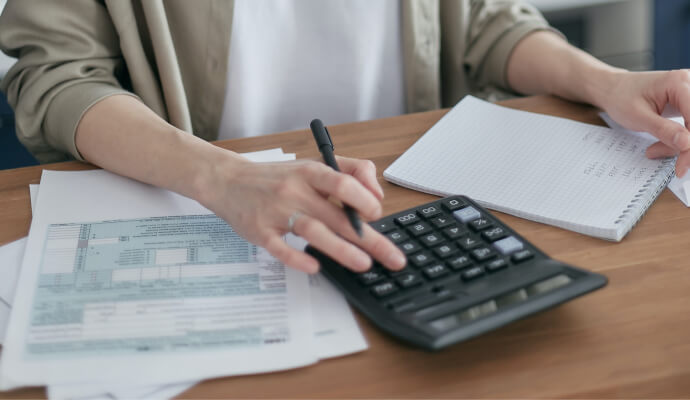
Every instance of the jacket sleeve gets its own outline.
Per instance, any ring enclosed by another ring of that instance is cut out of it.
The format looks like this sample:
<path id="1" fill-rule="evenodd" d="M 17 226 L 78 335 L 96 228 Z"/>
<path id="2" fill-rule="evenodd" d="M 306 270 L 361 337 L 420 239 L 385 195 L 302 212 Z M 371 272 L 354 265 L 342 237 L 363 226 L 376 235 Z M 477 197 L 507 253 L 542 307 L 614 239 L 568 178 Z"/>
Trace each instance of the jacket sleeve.
<path id="1" fill-rule="evenodd" d="M 507 79 L 507 66 L 511 53 L 519 41 L 532 32 L 539 30 L 550 30 L 559 34 L 555 29 L 551 28 L 537 9 L 523 1 L 509 0 L 466 0 L 470 4 L 463 12 L 465 20 L 465 32 L 459 32 L 463 37 L 464 44 L 463 67 L 468 77 L 476 88 L 483 88 L 489 86 L 511 89 Z"/>
<path id="2" fill-rule="evenodd" d="M 81 159 L 75 143 L 76 128 L 83 114 L 94 104 L 105 97 L 116 94 L 132 94 L 123 88 L 118 78 L 124 78 L 124 63 L 119 48 L 118 38 L 104 3 L 94 0 L 75 0 L 65 1 L 43 0 L 9 0 L 0 19 L 0 49 L 7 54 L 18 59 L 0 84 L 15 112 L 16 129 L 19 140 L 42 162 L 62 161 L 70 156 Z"/>

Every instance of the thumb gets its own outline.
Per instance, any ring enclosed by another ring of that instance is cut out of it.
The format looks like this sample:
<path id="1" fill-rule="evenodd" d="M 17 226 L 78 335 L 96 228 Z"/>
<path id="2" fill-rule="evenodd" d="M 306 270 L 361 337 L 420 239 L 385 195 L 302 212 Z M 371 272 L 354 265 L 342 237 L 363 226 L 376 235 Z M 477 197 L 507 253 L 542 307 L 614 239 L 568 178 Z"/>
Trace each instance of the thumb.
<path id="1" fill-rule="evenodd" d="M 655 159 L 672 157 L 678 154 L 678 151 L 668 146 L 662 142 L 656 142 L 648 147 L 646 151 L 646 156 L 651 159 Z"/>
<path id="2" fill-rule="evenodd" d="M 677 151 L 685 151 L 690 149 L 690 133 L 686 128 L 686 127 L 676 122 L 672 121 L 657 114 L 651 110 L 647 110 L 642 114 L 642 119 L 648 122 L 642 126 L 643 129 L 651 133 L 667 146 Z"/>

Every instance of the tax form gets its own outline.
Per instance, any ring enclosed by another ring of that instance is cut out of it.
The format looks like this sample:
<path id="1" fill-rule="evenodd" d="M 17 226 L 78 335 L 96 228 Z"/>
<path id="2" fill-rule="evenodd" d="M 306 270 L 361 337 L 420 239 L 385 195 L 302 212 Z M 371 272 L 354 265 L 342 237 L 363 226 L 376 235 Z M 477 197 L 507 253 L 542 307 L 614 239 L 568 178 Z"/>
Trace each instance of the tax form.
<path id="1" fill-rule="evenodd" d="M 367 345 L 343 296 L 326 279 L 319 275 L 309 276 L 311 293 L 315 347 L 319 359 L 341 356 L 366 349 Z M 185 382 L 162 385 L 143 386 L 131 387 L 126 383 L 115 385 L 110 384 L 106 386 L 95 384 L 61 385 L 52 385 L 46 389 L 49 399 L 77 399 L 86 400 L 109 399 L 166 399 L 171 398 L 194 386 L 198 382 Z M 23 256 L 26 237 L 15 242 L 0 247 L 0 264 L 3 268 L 0 272 L 0 282 L 4 282 L 10 292 L 14 292 L 17 272 Z M 253 153 L 247 156 L 254 161 L 273 161 L 282 156 L 282 149 L 278 155 L 272 150 Z M 287 241 L 291 246 L 301 249 L 306 245 L 306 241 L 288 234 Z M 32 211 L 34 209 L 39 185 L 30 185 Z M 5 326 L 0 323 L 0 332 L 4 332 Z M 8 302 L 12 303 L 12 296 L 6 297 Z M 288 159 L 294 159 L 294 155 L 289 155 Z"/>
<path id="2" fill-rule="evenodd" d="M 287 368 L 314 362 L 317 358 L 309 343 L 313 333 L 309 311 L 307 277 L 287 270 L 260 249 L 241 241 L 232 230 L 190 199 L 111 175 L 94 177 L 104 171 L 91 171 L 76 186 L 56 173 L 46 172 L 39 197 L 39 208 L 34 218 L 28 247 L 40 250 L 26 253 L 16 307 L 26 311 L 13 318 L 2 366 L 3 387 L 11 387 L 26 384 L 65 384 L 80 381 L 74 376 L 101 368 L 109 373 L 88 380 L 116 384 L 147 385 Z M 33 268 L 29 259 L 35 261 L 44 248 L 45 254 Z M 194 368 L 182 370 L 176 360 Z M 147 204 L 139 204 L 138 198 L 148 198 Z M 117 195 L 123 193 L 137 193 L 136 197 Z M 93 218 L 106 215 L 106 219 Z"/>

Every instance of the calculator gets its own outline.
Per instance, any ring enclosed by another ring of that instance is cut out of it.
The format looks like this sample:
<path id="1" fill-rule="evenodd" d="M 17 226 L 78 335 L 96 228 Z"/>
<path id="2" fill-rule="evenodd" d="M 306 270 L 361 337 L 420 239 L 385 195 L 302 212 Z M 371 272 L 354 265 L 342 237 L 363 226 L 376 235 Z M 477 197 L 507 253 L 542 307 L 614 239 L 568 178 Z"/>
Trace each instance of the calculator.
<path id="1" fill-rule="evenodd" d="M 306 251 L 320 262 L 322 273 L 345 294 L 350 303 L 382 330 L 403 341 L 430 350 L 436 350 L 476 336 L 538 312 L 555 306 L 604 286 L 608 282 L 605 276 L 568 265 L 551 258 L 467 196 L 452 196 L 390 215 L 370 223 L 373 228 L 386 236 L 406 254 L 407 264 L 402 271 L 390 271 L 376 261 L 370 270 L 356 274 L 309 245 Z"/>

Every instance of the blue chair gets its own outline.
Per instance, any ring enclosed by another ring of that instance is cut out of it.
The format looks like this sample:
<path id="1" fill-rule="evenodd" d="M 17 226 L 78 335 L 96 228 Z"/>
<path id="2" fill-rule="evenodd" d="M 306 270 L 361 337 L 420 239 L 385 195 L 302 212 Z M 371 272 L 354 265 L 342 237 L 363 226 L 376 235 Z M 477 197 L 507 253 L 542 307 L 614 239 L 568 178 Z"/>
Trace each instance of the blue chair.
<path id="1" fill-rule="evenodd" d="M 13 111 L 7 102 L 5 95 L 0 93 L 0 170 L 35 165 L 39 164 L 36 160 L 17 139 L 15 131 Z"/>
<path id="2" fill-rule="evenodd" d="M 655 68 L 663 70 L 685 68 L 690 68 L 690 25 L 690 0 L 656 0 L 654 4 L 654 50 Z"/>

